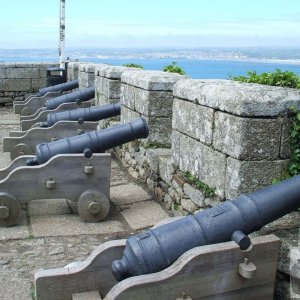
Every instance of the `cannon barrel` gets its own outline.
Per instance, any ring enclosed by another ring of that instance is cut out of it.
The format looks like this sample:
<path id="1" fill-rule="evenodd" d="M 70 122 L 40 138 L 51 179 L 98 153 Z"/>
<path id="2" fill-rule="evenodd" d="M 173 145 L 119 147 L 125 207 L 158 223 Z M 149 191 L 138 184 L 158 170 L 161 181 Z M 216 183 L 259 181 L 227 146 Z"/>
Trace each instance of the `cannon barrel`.
<path id="1" fill-rule="evenodd" d="M 31 166 L 44 163 L 57 154 L 78 153 L 84 153 L 86 157 L 91 157 L 92 153 L 96 152 L 100 153 L 117 146 L 141 138 L 146 138 L 149 133 L 148 127 L 146 122 L 143 118 L 139 118 L 128 123 L 97 131 L 90 132 L 68 138 L 61 139 L 53 142 L 40 144 L 36 145 L 36 157 L 27 161 L 27 165 Z"/>
<path id="2" fill-rule="evenodd" d="M 46 109 L 48 110 L 52 110 L 57 108 L 60 104 L 72 102 L 81 102 L 90 100 L 94 98 L 95 96 L 95 89 L 96 88 L 93 87 L 89 88 L 81 89 L 79 90 L 74 92 L 50 99 L 46 101 Z"/>
<path id="3" fill-rule="evenodd" d="M 94 107 L 84 108 L 66 111 L 55 113 L 51 113 L 47 115 L 47 122 L 43 122 L 39 125 L 42 127 L 50 127 L 60 121 L 99 121 L 111 117 L 120 115 L 121 111 L 121 105 L 122 104 L 118 103 L 111 104 L 105 105 L 98 107 Z"/>
<path id="4" fill-rule="evenodd" d="M 56 85 L 43 88 L 40 88 L 37 94 L 37 96 L 42 96 L 49 92 L 56 92 L 69 91 L 79 87 L 79 85 L 78 80 L 72 80 L 74 81 L 69 81 L 65 83 L 59 84 Z"/>
<path id="5" fill-rule="evenodd" d="M 242 195 L 233 201 L 229 200 L 217 206 L 198 213 L 164 225 L 145 231 L 137 235 L 128 238 L 122 259 L 114 261 L 112 265 L 112 272 L 119 281 L 129 277 L 139 275 L 157 272 L 162 270 L 169 266 L 174 262 L 185 252 L 195 247 L 204 245 L 224 242 L 232 240 L 238 243 L 241 249 L 246 250 L 251 244 L 250 240 L 247 235 L 255 231 L 259 230 L 265 225 L 297 209 L 300 205 L 300 175 L 299 175 L 275 185 L 269 186 L 258 191 L 246 195 Z"/>

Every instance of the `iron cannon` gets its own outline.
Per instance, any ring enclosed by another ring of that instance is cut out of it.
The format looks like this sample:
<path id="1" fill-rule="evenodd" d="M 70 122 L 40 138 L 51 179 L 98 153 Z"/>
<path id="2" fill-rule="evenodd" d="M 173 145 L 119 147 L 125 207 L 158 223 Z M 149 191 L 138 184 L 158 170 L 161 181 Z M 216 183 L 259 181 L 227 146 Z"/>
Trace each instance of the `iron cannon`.
<path id="1" fill-rule="evenodd" d="M 72 81 L 68 81 L 68 82 L 55 85 L 43 88 L 40 88 L 36 96 L 42 96 L 50 92 L 60 92 L 69 91 L 78 88 L 79 86 L 78 80 L 74 80 Z"/>
<path id="2" fill-rule="evenodd" d="M 34 158 L 27 160 L 27 165 L 29 166 L 42 164 L 46 162 L 52 157 L 58 154 L 79 153 L 84 153 L 86 157 L 91 157 L 94 152 L 101 153 L 116 146 L 141 138 L 146 138 L 149 133 L 148 127 L 146 122 L 143 118 L 139 118 L 126 124 L 115 126 L 99 131 L 95 131 L 47 143 L 38 144 L 36 147 L 36 155 Z"/>
<path id="3" fill-rule="evenodd" d="M 299 175 L 282 182 L 245 195 L 242 195 L 235 200 L 228 200 L 217 206 L 198 213 L 146 231 L 128 238 L 124 252 L 121 260 L 115 260 L 112 264 L 112 272 L 119 281 L 132 276 L 152 273 L 160 271 L 168 267 L 174 262 L 185 252 L 195 247 L 229 241 L 231 240 L 236 242 L 242 250 L 249 248 L 251 244 L 248 234 L 261 229 L 265 225 L 297 209 L 300 205 L 300 175 Z"/>
<path id="4" fill-rule="evenodd" d="M 80 89 L 80 90 L 67 94 L 47 100 L 45 105 L 46 109 L 47 110 L 51 110 L 55 109 L 60 105 L 64 103 L 69 103 L 74 102 L 79 103 L 93 99 L 95 96 L 95 89 L 96 88 L 92 87 L 90 88 Z"/>
<path id="5" fill-rule="evenodd" d="M 48 114 L 46 122 L 41 122 L 39 126 L 44 128 L 53 126 L 55 124 L 60 121 L 77 121 L 82 124 L 85 121 L 98 121 L 115 116 L 120 115 L 121 109 L 121 103 L 116 103 L 114 104 L 110 104 L 98 107 L 94 107 L 84 108 L 66 111 Z"/>

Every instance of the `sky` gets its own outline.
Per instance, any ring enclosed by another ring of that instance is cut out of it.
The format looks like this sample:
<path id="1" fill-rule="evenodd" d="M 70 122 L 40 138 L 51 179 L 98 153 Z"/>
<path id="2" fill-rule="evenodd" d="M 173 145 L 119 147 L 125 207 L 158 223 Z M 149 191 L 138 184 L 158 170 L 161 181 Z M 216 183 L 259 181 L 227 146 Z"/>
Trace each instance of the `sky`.
<path id="1" fill-rule="evenodd" d="M 88 48 L 185 48 L 208 47 L 241 47 L 264 46 L 300 47 L 300 0 L 157 0 L 66 0 L 66 47 L 71 49 Z M 0 48 L 5 49 L 30 48 L 57 48 L 59 32 L 59 0 L 0 0 Z"/>

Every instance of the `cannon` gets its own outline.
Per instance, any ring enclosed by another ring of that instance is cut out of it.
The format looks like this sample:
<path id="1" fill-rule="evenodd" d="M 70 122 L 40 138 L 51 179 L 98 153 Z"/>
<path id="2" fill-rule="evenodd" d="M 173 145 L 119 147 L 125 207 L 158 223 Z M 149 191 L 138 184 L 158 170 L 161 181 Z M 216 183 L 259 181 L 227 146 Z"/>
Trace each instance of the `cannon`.
<path id="1" fill-rule="evenodd" d="M 81 103 L 72 102 L 70 103 L 64 103 L 58 106 L 56 109 L 52 110 L 46 110 L 45 107 L 42 107 L 36 111 L 37 112 L 32 115 L 26 116 L 20 116 L 20 126 L 22 131 L 25 131 L 33 127 L 40 127 L 40 123 L 45 121 L 46 123 L 48 114 L 51 113 L 73 110 L 80 108 L 86 108 L 91 106 L 93 102 L 89 101 L 85 101 Z"/>
<path id="2" fill-rule="evenodd" d="M 178 259 L 178 257 L 190 249 L 199 246 L 220 243 L 232 240 L 238 244 L 242 250 L 250 249 L 251 243 L 248 234 L 261 229 L 265 225 L 297 209 L 300 205 L 300 175 L 299 175 L 282 182 L 276 185 L 269 186 L 258 191 L 250 193 L 246 195 L 242 195 L 233 201 L 229 200 L 215 207 L 164 225 L 143 232 L 137 235 L 131 237 L 127 240 L 122 259 L 112 262 L 112 271 L 118 281 L 133 276 L 157 272 L 168 267 Z"/>
<path id="3" fill-rule="evenodd" d="M 97 222 L 103 220 L 109 212 L 110 206 L 109 200 L 110 182 L 110 154 L 106 153 L 99 153 L 116 146 L 140 138 L 148 137 L 148 128 L 146 122 L 140 118 L 129 123 L 102 130 L 101 132 L 93 132 L 70 138 L 67 138 L 46 144 L 37 145 L 36 150 L 36 156 L 22 156 L 15 159 L 9 167 L 0 171 L 0 227 L 5 227 L 17 224 L 20 216 L 21 205 L 27 204 L 30 200 L 39 199 L 66 199 L 71 201 L 77 203 L 79 215 L 84 221 L 91 222 Z M 33 163 L 27 164 L 28 160 Z M 91 152 L 99 152 L 94 154 Z"/>
<path id="4" fill-rule="evenodd" d="M 36 95 L 37 96 L 42 96 L 50 92 L 60 92 L 69 91 L 75 89 L 79 87 L 79 83 L 78 80 L 73 80 L 67 82 L 51 86 L 42 88 L 41 87 Z"/>
<path id="5" fill-rule="evenodd" d="M 82 134 L 86 132 L 95 131 L 97 128 L 98 123 L 92 121 L 97 121 L 114 116 L 119 115 L 120 113 L 120 103 L 115 104 L 105 105 L 104 106 L 79 109 L 56 113 L 50 113 L 47 117 L 47 122 L 42 122 L 27 131 L 19 132 L 22 133 L 18 135 L 14 131 L 13 136 L 5 137 L 3 140 L 3 152 L 10 152 L 10 156 L 12 160 L 22 155 L 31 155 L 35 153 L 35 147 L 37 144 L 49 142 L 55 140 L 73 136 L 77 134 Z"/>
<path id="6" fill-rule="evenodd" d="M 95 96 L 95 89 L 96 88 L 92 87 L 90 88 L 80 89 L 80 90 L 64 95 L 47 100 L 45 106 L 47 110 L 52 110 L 56 108 L 60 105 L 64 103 L 68 103 L 73 102 L 79 103 L 93 99 Z"/>
<path id="7" fill-rule="evenodd" d="M 95 88 L 85 88 L 87 89 L 82 89 L 55 97 L 51 97 L 51 98 L 44 96 L 40 98 L 34 98 L 30 99 L 27 103 L 21 104 L 16 104 L 15 109 L 16 112 L 17 106 L 23 106 L 18 110 L 21 110 L 20 115 L 23 116 L 27 116 L 35 114 L 38 110 L 40 111 L 44 109 L 51 110 L 55 109 L 60 105 L 64 103 L 70 103 L 74 102 L 79 103 L 93 99 L 95 95 Z"/>
<path id="8" fill-rule="evenodd" d="M 23 101 L 14 101 L 13 106 L 14 104 L 14 111 L 16 114 L 20 114 L 23 109 L 28 105 L 33 105 L 30 103 L 37 103 L 41 100 L 43 103 L 43 100 L 52 98 L 58 96 L 64 92 L 68 92 L 74 89 L 78 88 L 79 85 L 77 80 L 73 80 L 75 81 L 70 81 L 65 83 L 52 86 L 39 89 L 39 92 L 28 97 Z M 26 108 L 23 114 L 26 114 Z"/>
<path id="9" fill-rule="evenodd" d="M 78 136 L 62 139 L 48 143 L 44 143 L 36 145 L 36 157 L 28 160 L 26 165 L 30 166 L 42 164 L 48 161 L 52 157 L 58 154 L 67 153 L 83 153 L 87 157 L 92 157 L 93 152 L 100 153 L 117 146 L 140 138 L 146 138 L 149 133 L 148 127 L 146 122 L 143 118 L 139 118 L 128 123 L 104 129 L 100 131 L 89 132 Z"/>
<path id="10" fill-rule="evenodd" d="M 113 103 L 115 104 L 102 105 L 104 106 L 78 109 L 55 113 L 48 114 L 46 122 L 41 122 L 40 127 L 44 127 L 44 128 L 53 126 L 55 124 L 60 121 L 76 121 L 80 122 L 91 121 L 98 121 L 115 116 L 120 115 L 121 111 L 121 103 Z"/>
<path id="11" fill-rule="evenodd" d="M 83 134 L 83 133 L 97 130 L 98 122 L 85 122 L 81 124 L 77 122 L 71 121 L 59 121 L 52 126 L 47 128 L 35 127 L 32 128 L 27 131 L 15 132 L 11 132 L 9 137 L 3 137 L 3 152 L 10 152 L 10 156 L 11 160 L 13 160 L 20 156 L 25 155 L 33 155 L 35 152 L 35 147 L 37 144 L 44 143 L 64 138 L 73 136 L 77 134 Z"/>

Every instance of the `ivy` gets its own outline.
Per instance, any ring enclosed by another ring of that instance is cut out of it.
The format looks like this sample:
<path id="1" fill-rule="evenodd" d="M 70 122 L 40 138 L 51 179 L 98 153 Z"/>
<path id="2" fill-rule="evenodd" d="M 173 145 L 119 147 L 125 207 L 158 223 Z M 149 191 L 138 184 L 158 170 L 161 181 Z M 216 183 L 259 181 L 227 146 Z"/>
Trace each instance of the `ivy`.
<path id="1" fill-rule="evenodd" d="M 290 140 L 291 158 L 288 167 L 288 171 L 290 176 L 294 176 L 300 173 L 300 147 L 299 149 L 300 143 L 300 110 L 298 109 L 294 106 L 290 108 L 293 113 L 293 117 L 291 119 L 291 125 Z"/>
<path id="2" fill-rule="evenodd" d="M 195 187 L 202 191 L 206 198 L 207 197 L 213 197 L 215 194 L 215 190 L 216 189 L 212 188 L 203 182 L 198 179 L 198 178 L 193 175 L 188 171 L 187 171 L 184 176 L 186 180 L 193 184 Z"/>
<path id="3" fill-rule="evenodd" d="M 173 64 L 168 65 L 163 68 L 163 71 L 166 72 L 177 73 L 181 75 L 185 75 L 186 73 L 181 67 L 180 68 L 174 60 L 172 63 Z"/>

